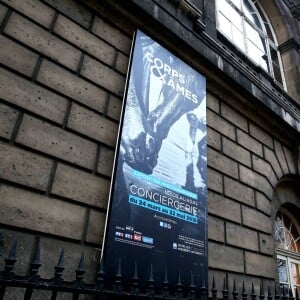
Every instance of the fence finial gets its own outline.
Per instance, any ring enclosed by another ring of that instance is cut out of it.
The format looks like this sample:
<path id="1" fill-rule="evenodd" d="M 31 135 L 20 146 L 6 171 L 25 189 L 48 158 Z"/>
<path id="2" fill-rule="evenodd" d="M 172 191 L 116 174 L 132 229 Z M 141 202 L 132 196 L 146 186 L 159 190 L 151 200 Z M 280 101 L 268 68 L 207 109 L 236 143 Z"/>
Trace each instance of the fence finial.
<path id="1" fill-rule="evenodd" d="M 7 276 L 13 269 L 14 265 L 16 262 L 17 261 L 16 258 L 17 240 L 15 239 L 13 243 L 11 248 L 10 249 L 8 256 L 5 260 L 4 272 Z"/>
<path id="2" fill-rule="evenodd" d="M 238 298 L 238 294 L 236 286 L 236 281 L 234 280 L 233 284 L 233 288 L 232 295 L 234 300 L 237 300 Z"/>
<path id="3" fill-rule="evenodd" d="M 62 249 L 60 253 L 59 259 L 57 265 L 54 267 L 55 271 L 54 275 L 55 277 L 55 281 L 57 284 L 61 284 L 62 280 L 61 276 L 65 268 L 64 265 L 64 249 Z"/>
<path id="4" fill-rule="evenodd" d="M 262 282 L 261 281 L 260 287 L 260 291 L 259 298 L 260 300 L 264 300 L 265 296 L 264 291 L 264 287 Z"/>
<path id="5" fill-rule="evenodd" d="M 211 290 L 212 294 L 212 300 L 216 300 L 217 298 L 217 292 L 215 278 L 213 275 L 212 288 Z"/>
<path id="6" fill-rule="evenodd" d="M 76 274 L 75 287 L 78 288 L 82 288 L 84 286 L 83 279 L 85 273 L 84 258 L 84 253 L 81 254 L 81 255 L 77 269 L 75 270 Z"/>
<path id="7" fill-rule="evenodd" d="M 256 295 L 253 281 L 252 283 L 251 296 L 252 300 L 256 300 L 257 295 Z"/>
<path id="8" fill-rule="evenodd" d="M 165 270 L 164 279 L 163 285 L 163 289 L 162 293 L 163 297 L 168 297 L 169 295 L 169 288 L 168 275 L 168 271 L 166 266 Z"/>
<path id="9" fill-rule="evenodd" d="M 153 266 L 154 265 L 150 264 L 150 272 L 149 279 L 147 285 L 147 292 L 149 293 L 147 293 L 149 297 L 153 297 L 155 293 L 154 288 L 154 283 L 153 270 Z"/>
<path id="10" fill-rule="evenodd" d="M 138 273 L 138 269 L 137 262 L 135 259 L 134 266 L 134 272 L 132 280 L 132 284 L 131 293 L 132 295 L 136 295 L 139 294 L 139 286 L 138 281 L 139 283 Z"/>
<path id="11" fill-rule="evenodd" d="M 40 238 L 36 238 L 36 246 L 35 244 L 33 255 L 31 264 L 30 269 L 30 280 L 32 281 L 36 281 L 37 279 L 37 274 L 40 267 L 42 265 L 40 261 Z"/>
<path id="12" fill-rule="evenodd" d="M 245 286 L 245 282 L 243 281 L 242 296 L 243 300 L 247 300 L 248 294 L 246 291 Z"/>

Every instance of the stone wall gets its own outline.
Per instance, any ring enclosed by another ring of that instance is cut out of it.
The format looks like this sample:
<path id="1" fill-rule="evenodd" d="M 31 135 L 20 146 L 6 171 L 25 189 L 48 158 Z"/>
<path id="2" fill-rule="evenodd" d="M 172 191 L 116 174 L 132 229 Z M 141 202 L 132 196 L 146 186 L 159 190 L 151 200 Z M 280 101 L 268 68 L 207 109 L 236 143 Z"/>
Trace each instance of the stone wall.
<path id="1" fill-rule="evenodd" d="M 61 248 L 65 248 L 66 278 L 74 276 L 73 267 L 83 250 L 86 256 L 87 279 L 92 280 L 101 248 L 112 167 L 123 93 L 133 30 L 135 20 L 130 20 L 114 11 L 108 11 L 91 1 L 96 10 L 72 0 L 59 1 L 55 0 L 0 0 L 0 61 L 1 65 L 0 78 L 0 222 L 4 237 L 4 243 L 0 248 L 0 254 L 7 253 L 13 239 L 18 238 L 18 256 L 25 259 L 15 267 L 21 272 L 25 272 L 30 254 L 26 249 L 32 248 L 38 236 L 42 247 L 41 276 L 51 276 Z M 230 286 L 236 278 L 253 279 L 256 287 L 263 281 L 267 284 L 274 281 L 276 274 L 272 233 L 273 217 L 271 213 L 273 192 L 279 180 L 286 174 L 299 174 L 292 152 L 297 140 L 295 133 L 259 104 L 226 84 L 218 85 L 204 63 L 202 73 L 207 76 L 208 86 L 207 94 L 209 219 L 209 258 L 210 276 L 227 276 Z"/>

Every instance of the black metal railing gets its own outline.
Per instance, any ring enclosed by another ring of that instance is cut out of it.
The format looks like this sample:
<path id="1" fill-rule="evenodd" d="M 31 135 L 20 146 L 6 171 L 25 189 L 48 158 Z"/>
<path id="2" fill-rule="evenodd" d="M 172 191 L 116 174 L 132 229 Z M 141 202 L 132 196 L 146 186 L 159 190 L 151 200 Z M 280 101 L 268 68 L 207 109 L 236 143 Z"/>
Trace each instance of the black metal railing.
<path id="1" fill-rule="evenodd" d="M 13 272 L 14 266 L 17 261 L 16 257 L 17 241 L 14 242 L 4 263 L 3 270 L 0 270 L 0 300 L 5 299 L 5 296 L 9 294 L 8 288 L 21 288 L 23 300 L 32 299 L 33 291 L 40 290 L 44 290 L 49 291 L 51 300 L 56 300 L 60 293 L 69 293 L 73 300 L 79 299 L 83 295 L 87 295 L 94 296 L 94 299 L 165 299 L 169 300 L 176 299 L 186 299 L 215 300 L 219 299 L 226 300 L 230 299 L 237 300 L 300 300 L 297 290 L 294 298 L 291 290 L 284 287 L 279 288 L 275 285 L 273 293 L 269 287 L 265 295 L 263 285 L 257 295 L 253 283 L 250 294 L 246 292 L 245 284 L 243 283 L 242 291 L 238 293 L 235 280 L 231 292 L 229 290 L 227 280 L 224 278 L 222 290 L 218 290 L 215 279 L 212 280 L 212 286 L 209 291 L 206 284 L 203 279 L 197 287 L 191 274 L 190 286 L 186 286 L 181 283 L 180 274 L 179 275 L 178 282 L 175 287 L 171 287 L 168 281 L 167 271 L 165 274 L 164 282 L 158 285 L 153 276 L 153 269 L 150 265 L 150 275 L 146 287 L 141 287 L 138 275 L 138 267 L 135 263 L 134 273 L 131 281 L 125 284 L 122 277 L 121 262 L 120 260 L 113 284 L 108 286 L 105 282 L 105 272 L 100 264 L 93 284 L 88 284 L 84 282 L 85 269 L 84 262 L 84 254 L 81 255 L 77 269 L 75 271 L 76 275 L 74 281 L 66 281 L 63 279 L 64 263 L 64 250 L 61 251 L 57 264 L 54 268 L 54 273 L 51 279 L 41 278 L 38 274 L 39 269 L 42 265 L 40 259 L 40 246 L 38 242 L 33 252 L 29 270 L 26 275 L 18 275 Z M 34 299 L 38 299 L 35 295 Z"/>

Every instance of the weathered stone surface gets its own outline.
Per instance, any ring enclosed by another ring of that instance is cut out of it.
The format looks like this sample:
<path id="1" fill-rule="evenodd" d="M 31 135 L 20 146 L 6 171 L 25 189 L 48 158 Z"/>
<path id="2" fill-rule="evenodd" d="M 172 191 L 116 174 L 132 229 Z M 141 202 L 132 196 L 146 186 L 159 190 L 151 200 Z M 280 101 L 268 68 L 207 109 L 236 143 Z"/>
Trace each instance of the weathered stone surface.
<path id="1" fill-rule="evenodd" d="M 104 229 L 106 216 L 105 213 L 96 211 L 97 210 L 91 210 L 89 216 L 88 226 L 87 228 L 86 241 L 90 243 L 93 243 L 97 244 L 101 247 L 102 242 L 104 233 Z"/>
<path id="2" fill-rule="evenodd" d="M 54 10 L 48 6 L 41 2 L 37 0 L 21 0 L 23 1 L 15 0 L 3 0 L 1 1 L 5 3 L 19 12 L 23 14 L 45 27 L 49 28 L 53 18 L 54 14 Z"/>
<path id="3" fill-rule="evenodd" d="M 122 101 L 118 98 L 112 95 L 110 95 L 107 110 L 107 116 L 116 120 L 119 121 L 122 107 Z"/>
<path id="4" fill-rule="evenodd" d="M 293 157 L 291 150 L 286 147 L 287 146 L 282 145 L 283 149 L 285 155 L 289 170 L 291 174 L 296 174 L 296 165 L 294 160 Z"/>
<path id="5" fill-rule="evenodd" d="M 13 132 L 14 127 L 18 116 L 18 111 L 8 106 L 1 103 L 0 104 L 0 136 L 4 138 L 9 139 L 11 136 Z"/>
<path id="6" fill-rule="evenodd" d="M 118 125 L 114 122 L 113 122 L 102 116 L 94 112 L 76 104 L 73 104 L 70 113 L 67 125 L 68 127 L 85 135 L 101 142 L 110 146 L 115 146 L 118 130 Z"/>
<path id="7" fill-rule="evenodd" d="M 221 135 L 217 132 L 211 128 L 209 127 L 207 127 L 207 143 L 209 146 L 218 150 L 221 150 Z"/>
<path id="8" fill-rule="evenodd" d="M 276 139 L 274 142 L 275 148 L 275 152 L 282 170 L 283 170 L 283 174 L 285 174 L 285 175 L 290 173 L 285 156 L 283 150 L 282 146 Z"/>
<path id="9" fill-rule="evenodd" d="M 6 6 L 5 6 L 0 3 L 0 24 L 1 24 L 6 14 L 7 10 L 8 10 Z"/>
<path id="10" fill-rule="evenodd" d="M 218 170 L 223 173 L 238 179 L 238 166 L 237 162 L 236 162 L 216 151 L 210 148 L 208 148 L 208 165 Z"/>
<path id="11" fill-rule="evenodd" d="M 257 209 L 258 209 L 267 215 L 271 216 L 271 201 L 263 194 L 257 191 L 256 192 L 256 201 Z"/>
<path id="12" fill-rule="evenodd" d="M 208 238 L 211 240 L 219 241 L 220 242 L 224 242 L 225 238 L 224 229 L 224 221 L 219 219 L 212 216 L 208 216 Z"/>
<path id="13" fill-rule="evenodd" d="M 1 220 L 2 223 L 7 225 L 34 230 L 37 231 L 70 238 L 75 239 L 80 239 L 82 234 L 84 219 L 85 209 L 79 206 L 37 194 L 17 188 L 5 185 L 0 186 L 0 203 L 2 208 L 0 212 Z"/>
<path id="14" fill-rule="evenodd" d="M 121 73 L 125 75 L 126 75 L 128 66 L 128 62 L 129 60 L 128 56 L 127 56 L 120 52 L 118 52 L 118 53 L 115 66 L 116 70 L 117 70 Z"/>
<path id="15" fill-rule="evenodd" d="M 223 150 L 224 154 L 225 154 L 229 156 L 235 160 L 239 161 L 241 163 L 246 165 L 250 167 L 251 165 L 251 161 L 250 152 L 237 144 L 224 137 L 222 137 Z"/>
<path id="16" fill-rule="evenodd" d="M 223 185 L 222 174 L 210 168 L 207 169 L 208 179 L 208 188 L 210 189 L 218 192 L 221 193 L 223 192 Z"/>
<path id="17" fill-rule="evenodd" d="M 255 139 L 250 136 L 249 134 L 237 129 L 237 142 L 241 145 L 248 149 L 250 151 L 261 157 L 263 156 L 263 149 L 262 144 Z"/>
<path id="18" fill-rule="evenodd" d="M 106 175 L 107 176 L 111 176 L 112 172 L 113 165 L 115 152 L 103 146 L 100 149 L 100 153 L 99 158 L 97 171 L 102 174 Z"/>
<path id="19" fill-rule="evenodd" d="M 0 69 L 0 89 L 1 97 L 5 100 L 18 106 L 24 108 L 41 116 L 51 120 L 57 123 L 62 124 L 64 120 L 65 113 L 67 108 L 68 102 L 66 99 L 50 91 L 18 76 L 4 69 Z"/>
<path id="20" fill-rule="evenodd" d="M 48 183 L 52 166 L 52 161 L 41 156 L 18 148 L 4 143 L 0 142 L 0 178 L 1 178 L 21 184 L 41 190 L 46 190 Z"/>
<path id="21" fill-rule="evenodd" d="M 226 104 L 225 103 L 221 103 L 221 115 L 226 119 L 235 125 L 235 126 L 240 128 L 244 130 L 244 131 L 248 131 L 248 124 L 247 119 L 238 112 Z"/>
<path id="22" fill-rule="evenodd" d="M 255 206 L 255 202 L 254 193 L 253 189 L 252 189 L 245 185 L 237 181 L 225 176 L 224 179 L 224 185 L 225 195 L 238 201 L 246 204 L 251 206 Z"/>
<path id="23" fill-rule="evenodd" d="M 77 68 L 81 55 L 80 51 L 45 30 L 33 23 L 19 15 L 15 13 L 13 13 L 10 18 L 8 23 L 5 28 L 5 33 L 30 47 L 38 51 L 69 68 L 75 71 Z"/>
<path id="24" fill-rule="evenodd" d="M 60 158 L 87 168 L 92 169 L 94 165 L 96 156 L 96 144 L 84 139 L 83 138 L 35 118 L 25 115 L 21 124 L 17 138 L 17 142 L 50 155 Z"/>
<path id="25" fill-rule="evenodd" d="M 244 266 L 243 251 L 239 249 L 210 242 L 208 245 L 209 256 L 208 257 L 208 263 L 209 267 L 213 268 L 222 269 L 228 271 L 240 272 L 243 273 L 244 271 Z"/>
<path id="26" fill-rule="evenodd" d="M 219 113 L 220 111 L 220 102 L 218 98 L 214 95 L 208 92 L 206 96 L 206 101 L 207 107 L 214 111 L 214 112 Z"/>
<path id="27" fill-rule="evenodd" d="M 131 44 L 131 40 L 120 31 L 98 17 L 96 17 L 94 21 L 93 27 L 92 29 L 93 33 L 94 33 L 114 46 L 118 49 L 122 51 L 126 54 L 129 54 Z"/>
<path id="28" fill-rule="evenodd" d="M 94 35 L 88 32 L 83 28 L 64 16 L 60 15 L 57 20 L 54 30 L 54 32 L 74 45 L 87 52 L 91 55 L 109 65 L 111 65 L 115 62 L 116 51 L 113 47 L 109 45 Z"/>
<path id="29" fill-rule="evenodd" d="M 272 220 L 271 218 L 266 216 L 260 212 L 254 209 L 244 206 L 242 206 L 242 208 L 243 224 L 254 229 L 270 234 L 272 233 Z"/>
<path id="30" fill-rule="evenodd" d="M 248 274 L 258 276 L 262 276 L 268 278 L 273 278 L 274 280 L 275 270 L 275 262 L 274 258 L 269 257 L 245 251 L 245 255 L 246 269 L 246 274 Z"/>
<path id="31" fill-rule="evenodd" d="M 101 63 L 85 55 L 83 63 L 81 70 L 81 75 L 97 84 L 106 89 L 119 96 L 122 96 L 123 94 L 125 82 L 125 77 L 121 75 L 117 72 Z"/>
<path id="32" fill-rule="evenodd" d="M 250 131 L 250 135 L 252 136 L 270 148 L 273 149 L 273 142 L 272 138 L 268 133 L 264 131 L 259 127 L 256 125 L 250 122 L 249 127 Z"/>
<path id="33" fill-rule="evenodd" d="M 275 151 L 273 151 L 266 147 L 264 147 L 264 154 L 265 158 L 270 164 L 274 170 L 275 174 L 276 174 L 277 178 L 281 178 L 283 174 L 282 170 L 280 166 L 277 158 L 274 152 Z"/>
<path id="34" fill-rule="evenodd" d="M 226 240 L 229 245 L 231 245 L 250 250 L 257 251 L 258 251 L 259 247 L 258 240 L 258 235 L 256 231 L 248 229 L 239 225 L 228 222 L 226 224 Z"/>
<path id="35" fill-rule="evenodd" d="M 217 216 L 219 216 L 223 218 L 237 222 L 241 222 L 241 217 L 240 204 L 234 201 L 228 199 L 222 196 L 215 193 L 209 191 L 208 196 L 208 212 Z"/>
<path id="36" fill-rule="evenodd" d="M 37 79 L 38 81 L 63 94 L 71 98 L 100 112 L 103 112 L 106 104 L 107 93 L 101 89 L 77 76 L 70 72 L 49 61 L 45 60 L 41 63 L 41 67 Z"/>
<path id="37" fill-rule="evenodd" d="M 9 67 L 21 73 L 30 77 L 33 73 L 33 71 L 37 62 L 38 55 L 32 52 L 26 48 L 18 44 L 4 36 L 0 34 L 0 45 L 1 43 L 0 52 L 0 63 Z"/>
<path id="38" fill-rule="evenodd" d="M 107 200 L 110 186 L 109 181 L 102 178 L 77 169 L 62 164 L 58 164 L 51 192 L 53 194 L 61 196 L 84 203 L 89 205 L 98 207 L 103 208 L 107 208 Z"/>
<path id="39" fill-rule="evenodd" d="M 275 251 L 274 244 L 274 239 L 272 235 L 268 235 L 261 233 L 259 233 L 259 239 L 260 251 L 261 253 L 273 256 Z"/>

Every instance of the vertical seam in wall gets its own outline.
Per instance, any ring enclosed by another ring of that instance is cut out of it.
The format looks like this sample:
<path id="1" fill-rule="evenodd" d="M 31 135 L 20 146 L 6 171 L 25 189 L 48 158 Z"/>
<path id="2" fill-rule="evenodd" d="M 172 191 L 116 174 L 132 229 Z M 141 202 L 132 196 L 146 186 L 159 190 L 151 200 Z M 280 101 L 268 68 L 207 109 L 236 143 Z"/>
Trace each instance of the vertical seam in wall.
<path id="1" fill-rule="evenodd" d="M 281 142 L 280 145 L 280 146 L 282 150 L 284 158 L 285 158 L 285 163 L 286 161 L 287 168 L 290 174 L 292 173 L 286 156 L 286 151 L 285 151 L 283 146 Z"/>
<path id="2" fill-rule="evenodd" d="M 58 18 L 59 13 L 56 11 L 55 12 L 49 28 L 49 31 L 51 34 L 54 30 L 55 25 Z"/>
<path id="3" fill-rule="evenodd" d="M 21 124 L 23 119 L 24 113 L 20 111 L 17 118 L 12 134 L 10 139 L 9 144 L 14 144 L 16 138 Z"/>
<path id="4" fill-rule="evenodd" d="M 95 175 L 97 171 L 98 163 L 100 157 L 101 149 L 100 145 L 98 143 L 97 147 L 95 161 L 93 170 L 92 174 Z"/>
<path id="5" fill-rule="evenodd" d="M 3 33 L 4 30 L 6 25 L 7 24 L 10 17 L 12 13 L 12 9 L 10 8 L 9 7 L 2 22 L 0 28 L 0 33 Z"/>
<path id="6" fill-rule="evenodd" d="M 103 111 L 103 115 L 106 116 L 107 116 L 108 108 L 109 103 L 110 95 L 111 94 L 107 93 L 104 107 Z"/>
<path id="7" fill-rule="evenodd" d="M 72 101 L 69 100 L 65 114 L 64 120 L 62 126 L 62 128 L 65 128 L 67 125 L 70 114 L 70 113 L 72 106 Z"/>
<path id="8" fill-rule="evenodd" d="M 95 18 L 95 14 L 92 14 L 92 15 L 89 26 L 88 26 L 87 30 L 88 32 L 92 32 L 92 30 L 94 23 Z"/>
<path id="9" fill-rule="evenodd" d="M 82 51 L 81 53 L 77 69 L 76 70 L 76 75 L 79 76 L 80 74 L 81 69 L 83 64 L 84 57 L 84 53 Z"/>
<path id="10" fill-rule="evenodd" d="M 86 210 L 84 218 L 83 231 L 82 230 L 81 244 L 83 244 L 86 238 L 87 231 L 89 220 L 90 212 L 90 208 L 86 208 Z"/>
<path id="11" fill-rule="evenodd" d="M 42 59 L 43 60 L 42 56 L 39 56 L 37 62 L 33 71 L 32 77 L 32 81 L 35 82 L 39 71 L 42 63 Z"/>
<path id="12" fill-rule="evenodd" d="M 50 172 L 50 176 L 48 184 L 46 191 L 46 195 L 49 196 L 50 193 L 53 185 L 54 179 L 56 173 L 57 167 L 57 161 L 55 161 L 54 160 L 53 165 Z"/>

